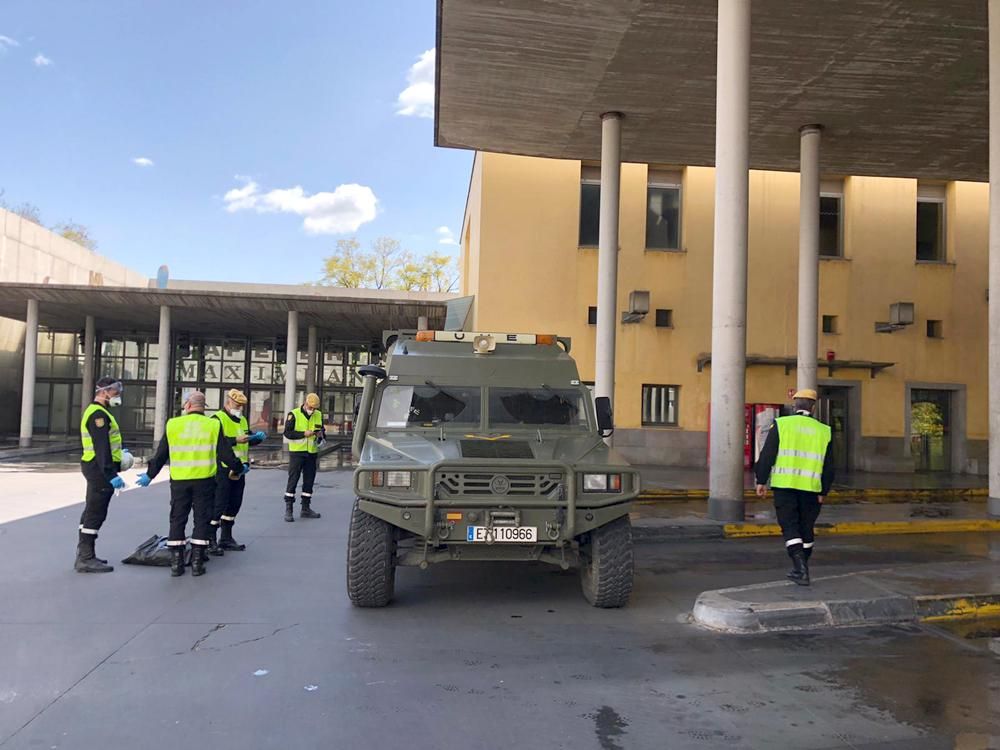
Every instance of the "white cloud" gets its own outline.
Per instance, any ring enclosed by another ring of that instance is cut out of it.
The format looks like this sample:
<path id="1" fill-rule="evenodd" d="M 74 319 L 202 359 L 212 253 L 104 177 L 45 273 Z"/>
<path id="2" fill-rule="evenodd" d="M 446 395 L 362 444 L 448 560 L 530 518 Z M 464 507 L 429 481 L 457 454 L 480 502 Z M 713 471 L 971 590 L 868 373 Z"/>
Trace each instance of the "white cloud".
<path id="1" fill-rule="evenodd" d="M 436 231 L 438 235 L 439 244 L 448 245 L 456 245 L 458 244 L 451 229 L 446 226 L 439 226 Z"/>
<path id="2" fill-rule="evenodd" d="M 361 225 L 371 221 L 376 217 L 377 199 L 370 187 L 354 184 L 342 184 L 331 192 L 322 192 L 307 194 L 301 186 L 261 192 L 257 182 L 250 180 L 243 187 L 230 189 L 223 197 L 226 210 L 232 213 L 244 210 L 253 210 L 259 213 L 288 213 L 304 217 L 303 228 L 309 234 L 340 234 L 356 231 Z"/>
<path id="3" fill-rule="evenodd" d="M 53 61 L 42 53 L 38 53 L 33 59 L 34 64 L 39 67 L 44 67 L 52 65 Z"/>
<path id="4" fill-rule="evenodd" d="M 396 112 L 400 115 L 430 118 L 434 117 L 435 75 L 435 49 L 433 48 L 424 52 L 411 67 L 407 74 L 408 86 L 398 95 Z"/>
<path id="5" fill-rule="evenodd" d="M 10 37 L 4 35 L 0 35 L 0 52 L 6 52 L 9 48 L 19 47 L 20 45 L 18 41 Z"/>
<path id="6" fill-rule="evenodd" d="M 150 167 L 154 166 L 154 161 L 146 157 L 137 157 L 132 159 L 132 162 L 136 165 L 140 167 Z"/>

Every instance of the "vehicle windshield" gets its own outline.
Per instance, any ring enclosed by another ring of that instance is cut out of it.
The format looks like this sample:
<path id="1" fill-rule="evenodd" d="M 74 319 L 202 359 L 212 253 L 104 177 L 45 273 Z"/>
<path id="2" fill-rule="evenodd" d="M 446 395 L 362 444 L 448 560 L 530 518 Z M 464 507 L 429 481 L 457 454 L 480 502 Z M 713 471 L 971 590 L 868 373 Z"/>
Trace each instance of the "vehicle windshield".
<path id="1" fill-rule="evenodd" d="M 489 415 L 491 427 L 507 427 L 516 425 L 535 426 L 543 425 L 572 427 L 579 429 L 588 429 L 587 407 L 584 393 L 579 389 L 558 389 L 543 387 L 541 388 L 489 388 Z"/>
<path id="2" fill-rule="evenodd" d="M 383 391 L 377 417 L 377 427 L 382 428 L 435 427 L 450 424 L 479 427 L 481 420 L 481 389 L 477 386 L 394 385 L 386 387 Z"/>

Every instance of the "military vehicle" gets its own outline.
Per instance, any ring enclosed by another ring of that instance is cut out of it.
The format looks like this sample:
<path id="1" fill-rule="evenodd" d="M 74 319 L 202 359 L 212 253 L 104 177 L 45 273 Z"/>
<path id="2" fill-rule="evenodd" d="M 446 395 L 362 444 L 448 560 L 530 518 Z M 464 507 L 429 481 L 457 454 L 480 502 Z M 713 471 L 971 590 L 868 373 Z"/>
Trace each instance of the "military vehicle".
<path id="1" fill-rule="evenodd" d="M 640 491 L 640 476 L 604 442 L 614 430 L 609 399 L 593 399 L 569 354 L 570 340 L 550 335 L 427 331 L 385 334 L 386 368 L 370 364 L 360 369 L 365 381 L 355 424 L 353 451 L 359 461 L 354 476 L 355 500 L 348 543 L 347 590 L 354 606 L 383 607 L 393 599 L 396 566 L 427 566 L 444 561 L 540 561 L 568 568 L 578 564 L 584 596 L 596 607 L 624 607 L 632 590 L 633 563 L 630 502 Z"/>

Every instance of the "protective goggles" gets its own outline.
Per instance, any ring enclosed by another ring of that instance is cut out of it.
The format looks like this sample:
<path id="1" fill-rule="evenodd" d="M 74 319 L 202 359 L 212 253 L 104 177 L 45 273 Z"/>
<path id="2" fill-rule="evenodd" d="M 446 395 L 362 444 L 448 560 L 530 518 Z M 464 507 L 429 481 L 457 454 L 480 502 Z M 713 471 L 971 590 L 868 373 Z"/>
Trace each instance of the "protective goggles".
<path id="1" fill-rule="evenodd" d="M 100 393 L 106 391 L 115 391 L 118 395 L 122 395 L 124 392 L 124 384 L 120 381 L 116 381 L 104 386 L 99 386 L 95 388 L 95 393 Z"/>

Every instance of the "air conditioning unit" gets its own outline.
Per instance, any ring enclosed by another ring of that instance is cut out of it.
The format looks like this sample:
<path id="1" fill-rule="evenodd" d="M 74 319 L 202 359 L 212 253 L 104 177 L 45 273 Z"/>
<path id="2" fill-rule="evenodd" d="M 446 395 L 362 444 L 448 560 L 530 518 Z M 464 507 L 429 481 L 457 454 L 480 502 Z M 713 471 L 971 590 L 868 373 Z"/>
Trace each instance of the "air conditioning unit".
<path id="1" fill-rule="evenodd" d="M 622 324 L 628 324 L 641 322 L 649 312 L 650 308 L 650 292 L 642 290 L 635 290 L 629 293 L 629 299 L 628 310 L 622 313 Z"/>

